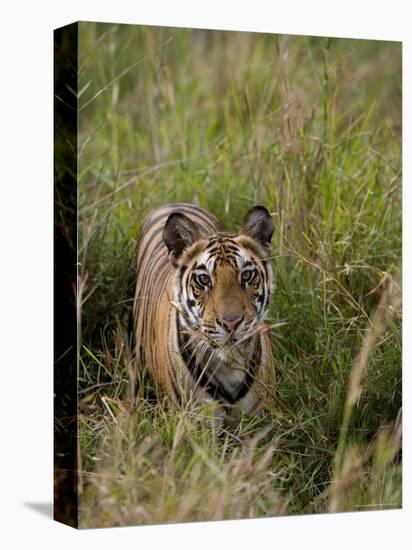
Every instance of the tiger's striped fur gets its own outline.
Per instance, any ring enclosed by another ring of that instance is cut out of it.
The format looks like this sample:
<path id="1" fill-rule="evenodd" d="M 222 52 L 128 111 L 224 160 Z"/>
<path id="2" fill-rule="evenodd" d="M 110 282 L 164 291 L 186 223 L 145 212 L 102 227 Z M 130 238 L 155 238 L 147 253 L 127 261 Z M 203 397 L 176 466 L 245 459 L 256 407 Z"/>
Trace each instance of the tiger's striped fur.
<path id="1" fill-rule="evenodd" d="M 272 282 L 272 268 L 268 259 L 273 223 L 267 210 L 262 207 L 250 209 L 240 234 L 223 232 L 214 216 L 200 207 L 189 204 L 171 204 L 155 209 L 144 219 L 137 255 L 137 276 L 134 308 L 137 368 L 146 367 L 159 389 L 176 403 L 190 405 L 212 399 L 219 402 L 222 415 L 232 415 L 236 409 L 242 409 L 249 413 L 256 413 L 267 396 L 268 388 L 274 388 L 274 371 L 269 338 L 262 325 L 267 311 Z"/>

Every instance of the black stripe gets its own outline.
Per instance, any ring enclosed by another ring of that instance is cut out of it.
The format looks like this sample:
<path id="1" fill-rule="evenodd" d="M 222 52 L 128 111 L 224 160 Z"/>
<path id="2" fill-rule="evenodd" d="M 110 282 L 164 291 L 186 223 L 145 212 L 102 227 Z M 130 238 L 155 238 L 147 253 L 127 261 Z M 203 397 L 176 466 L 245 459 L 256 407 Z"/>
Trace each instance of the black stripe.
<path id="1" fill-rule="evenodd" d="M 147 279 L 151 277 L 154 269 L 157 268 L 160 261 L 165 260 L 170 264 L 170 268 L 172 267 L 167 256 L 163 254 L 159 254 L 156 258 L 153 259 L 151 263 L 147 264 L 140 264 L 138 271 L 138 277 L 140 274 L 140 269 L 145 268 L 141 281 L 139 281 L 139 285 L 141 289 L 145 286 Z M 160 251 L 161 245 L 165 243 L 160 241 L 154 248 L 153 253 Z"/>
<path id="2" fill-rule="evenodd" d="M 167 258 L 159 257 L 160 263 L 156 261 L 155 265 L 149 266 L 153 269 L 156 268 L 156 278 L 155 282 L 156 286 L 149 283 L 154 280 L 148 270 L 146 270 L 143 276 L 143 280 L 139 286 L 139 290 L 136 294 L 136 299 L 139 307 L 136 310 L 136 323 L 138 323 L 139 315 L 148 315 L 148 311 L 152 311 L 153 312 L 156 306 L 155 302 L 160 300 L 163 294 L 165 285 L 171 272 L 171 267 Z M 148 322 L 141 321 L 143 334 L 148 330 Z M 145 311 L 145 307 L 150 309 Z M 153 300 L 152 304 L 149 300 Z"/>
<path id="3" fill-rule="evenodd" d="M 222 246 L 218 246 L 211 249 L 207 249 L 206 252 L 211 256 L 215 254 L 219 254 L 219 252 L 222 252 Z M 224 250 L 225 254 L 228 250 L 229 252 L 229 248 L 224 247 Z M 236 251 L 237 256 L 238 255 L 238 251 Z"/>
<path id="4" fill-rule="evenodd" d="M 259 366 L 261 365 L 262 351 L 260 337 L 257 337 L 256 340 L 254 352 L 252 357 L 251 364 L 247 370 L 246 375 L 237 391 L 235 395 L 235 401 L 239 400 L 246 395 L 250 389 L 254 381 L 255 376 Z"/>
<path id="5" fill-rule="evenodd" d="M 138 280 L 140 273 L 140 272 L 145 264 L 144 263 L 144 256 L 146 255 L 150 241 L 143 251 L 141 253 L 138 249 L 137 260 L 137 268 L 136 279 Z M 152 256 L 153 256 L 159 252 L 163 246 L 165 247 L 165 251 L 167 250 L 166 246 L 162 238 L 155 246 L 153 250 L 152 251 Z"/>
<path id="6" fill-rule="evenodd" d="M 232 255 L 237 257 L 241 257 L 242 255 L 239 250 L 239 249 L 234 248 L 229 246 L 230 247 L 225 247 L 225 253 L 228 252 Z"/>
<path id="7" fill-rule="evenodd" d="M 179 284 L 178 299 L 180 303 L 182 302 L 183 286 L 183 281 L 184 275 L 187 269 L 187 266 L 182 266 L 179 273 Z"/>
<path id="8" fill-rule="evenodd" d="M 163 227 L 161 226 L 153 231 L 153 232 L 149 237 L 145 234 L 144 238 L 144 242 L 145 246 L 142 252 L 140 250 L 138 256 L 140 261 L 142 261 L 147 253 L 148 250 L 150 246 L 153 242 L 159 235 L 163 231 Z M 159 247 L 159 243 L 163 245 L 166 249 L 166 246 L 163 240 L 163 238 L 161 238 L 156 246 L 152 252 L 152 255 Z"/>
<path id="9" fill-rule="evenodd" d="M 269 273 L 268 269 L 267 262 L 266 260 L 262 260 L 263 267 L 265 275 L 265 283 L 267 284 L 269 277 Z"/>

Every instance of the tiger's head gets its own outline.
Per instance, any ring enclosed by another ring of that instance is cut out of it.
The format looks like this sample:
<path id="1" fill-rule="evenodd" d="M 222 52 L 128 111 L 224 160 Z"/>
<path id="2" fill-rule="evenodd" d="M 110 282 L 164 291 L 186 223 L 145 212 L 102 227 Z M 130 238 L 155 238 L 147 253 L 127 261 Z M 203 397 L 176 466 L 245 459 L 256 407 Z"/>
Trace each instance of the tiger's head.
<path id="1" fill-rule="evenodd" d="M 259 323 L 263 321 L 267 312 L 273 276 L 270 260 L 271 242 L 274 227 L 272 219 L 267 209 L 261 206 L 254 206 L 246 215 L 240 233 L 218 233 L 207 236 L 202 235 L 199 226 L 183 213 L 172 213 L 168 218 L 163 231 L 163 238 L 169 252 L 169 258 L 176 271 L 174 282 L 176 301 L 185 327 L 199 332 L 216 345 L 222 347 L 235 345 L 239 342 L 247 340 Z"/>

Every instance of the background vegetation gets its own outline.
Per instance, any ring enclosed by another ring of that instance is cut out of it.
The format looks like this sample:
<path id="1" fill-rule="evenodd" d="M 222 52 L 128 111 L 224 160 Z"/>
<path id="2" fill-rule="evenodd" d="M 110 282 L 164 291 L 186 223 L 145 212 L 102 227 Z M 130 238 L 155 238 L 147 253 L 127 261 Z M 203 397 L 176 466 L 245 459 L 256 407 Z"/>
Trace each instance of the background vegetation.
<path id="1" fill-rule="evenodd" d="M 84 23 L 80 24 L 79 77 L 79 303 L 81 330 L 79 383 L 81 482 L 80 524 L 84 527 L 251 517 L 401 507 L 401 327 L 399 270 L 401 258 L 401 47 L 399 43 Z M 170 409 L 150 398 L 150 382 L 134 372 L 130 320 L 134 290 L 135 249 L 143 216 L 157 205 L 177 201 L 195 202 L 215 213 L 228 229 L 238 228 L 248 207 L 264 203 L 274 215 L 273 263 L 277 284 L 269 313 L 278 381 L 277 401 L 263 419 L 244 418 L 237 430 L 216 429 L 208 409 L 185 411 Z"/>

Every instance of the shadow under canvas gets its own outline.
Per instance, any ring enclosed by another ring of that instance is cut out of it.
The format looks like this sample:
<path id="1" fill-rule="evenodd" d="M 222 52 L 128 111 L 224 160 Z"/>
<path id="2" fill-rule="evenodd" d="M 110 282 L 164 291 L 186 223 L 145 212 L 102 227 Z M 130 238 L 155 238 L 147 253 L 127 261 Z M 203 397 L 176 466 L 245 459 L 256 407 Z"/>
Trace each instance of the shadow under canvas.
<path id="1" fill-rule="evenodd" d="M 51 502 L 26 502 L 22 503 L 28 508 L 40 514 L 41 515 L 50 519 L 53 519 L 53 503 Z"/>

